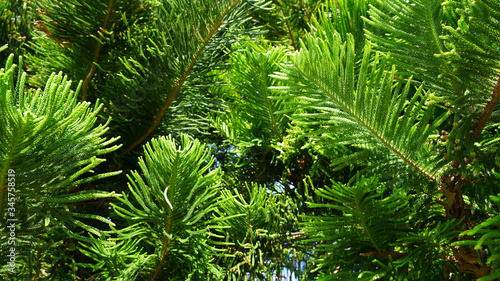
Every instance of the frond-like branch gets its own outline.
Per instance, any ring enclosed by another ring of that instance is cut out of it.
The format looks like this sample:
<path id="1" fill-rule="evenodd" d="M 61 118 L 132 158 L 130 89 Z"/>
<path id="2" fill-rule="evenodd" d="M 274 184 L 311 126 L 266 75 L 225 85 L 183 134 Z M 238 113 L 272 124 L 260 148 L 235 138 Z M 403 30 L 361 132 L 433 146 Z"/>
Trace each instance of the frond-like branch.
<path id="1" fill-rule="evenodd" d="M 375 177 L 369 178 L 363 178 L 358 175 L 346 185 L 334 183 L 332 187 L 320 188 L 316 190 L 317 194 L 328 201 L 328 203 L 310 203 L 309 206 L 313 208 L 323 208 L 330 211 L 330 214 L 322 216 L 302 216 L 308 223 L 304 223 L 306 232 L 311 242 L 320 242 L 315 250 L 325 252 L 320 261 L 322 266 L 341 267 L 348 265 L 344 270 L 356 271 L 351 268 L 361 260 L 371 256 L 385 256 L 389 255 L 395 258 L 402 256 L 401 253 L 395 252 L 391 247 L 398 239 L 404 237 L 405 233 L 401 230 L 405 228 L 405 213 L 407 201 L 396 196 L 383 197 L 384 188 Z M 331 243 L 321 243 L 327 240 Z"/>
<path id="2" fill-rule="evenodd" d="M 311 132 L 312 138 L 323 143 L 347 145 L 357 148 L 358 152 L 334 160 L 331 164 L 343 166 L 363 158 L 369 163 L 370 170 L 382 173 L 391 170 L 392 175 L 397 170 L 404 174 L 405 167 L 409 167 L 433 181 L 437 183 L 436 171 L 446 163 L 432 158 L 429 137 L 445 119 L 445 113 L 433 121 L 433 108 L 425 105 L 427 94 L 420 88 L 410 97 L 410 81 L 404 86 L 397 82 L 395 69 L 387 64 L 387 60 L 378 54 L 372 58 L 369 43 L 365 47 L 359 70 L 356 66 L 353 37 L 349 35 L 348 42 L 342 43 L 339 34 L 328 34 L 324 35 L 320 32 L 309 37 L 301 50 L 292 59 L 293 64 L 283 79 L 290 79 L 293 96 L 303 104 L 314 109 L 317 113 L 298 114 L 294 117 L 295 122 L 307 124 L 308 117 L 315 116 L 324 122 L 322 136 Z"/>
<path id="3" fill-rule="evenodd" d="M 179 275 L 204 274 L 202 271 L 208 268 L 205 263 L 209 263 L 211 258 L 216 252 L 208 240 L 219 228 L 216 223 L 211 222 L 212 214 L 221 202 L 217 200 L 218 188 L 220 184 L 220 169 L 210 170 L 214 162 L 207 149 L 197 140 L 192 140 L 186 135 L 182 135 L 179 145 L 170 137 L 161 137 L 146 144 L 144 148 L 144 157 L 139 159 L 141 174 L 134 170 L 129 177 L 130 194 L 124 194 L 123 198 L 119 198 L 121 204 L 112 204 L 118 214 L 130 223 L 128 227 L 117 231 L 119 235 L 118 240 L 126 240 L 134 237 L 143 241 L 147 244 L 155 246 L 155 254 L 156 259 L 155 270 L 151 275 L 153 281 L 160 272 L 173 272 Z M 193 267 L 186 265 L 194 261 L 204 265 L 190 271 Z M 175 272 L 184 264 L 185 268 L 180 269 L 185 273 Z"/>
<path id="4" fill-rule="evenodd" d="M 91 240 L 77 232 L 83 230 L 99 235 L 103 232 L 88 222 L 91 221 L 113 225 L 110 221 L 98 215 L 78 213 L 71 208 L 74 204 L 99 199 L 112 198 L 118 196 L 113 193 L 98 191 L 84 191 L 68 192 L 81 184 L 121 173 L 96 174 L 93 169 L 105 160 L 97 157 L 115 150 L 120 146 L 110 146 L 116 139 L 106 140 L 103 136 L 107 131 L 107 124 L 95 125 L 98 113 L 102 106 L 98 101 L 93 108 L 86 102 L 77 103 L 77 92 L 71 90 L 71 81 L 61 74 L 52 74 L 47 81 L 44 90 L 25 90 L 26 73 L 19 70 L 15 83 L 14 74 L 16 66 L 12 64 L 14 56 L 10 56 L 5 68 L 0 69 L 0 217 L 2 229 L 11 221 L 15 221 L 16 245 L 19 255 L 30 256 L 34 253 L 33 244 L 39 234 L 48 236 L 65 234 L 69 237 L 85 241 Z M 1 231 L 1 250 L 8 246 L 8 232 Z M 19 274 L 26 273 L 32 269 L 20 260 L 18 265 L 20 269 Z M 2 255 L 2 263 L 6 255 Z"/>
<path id="5" fill-rule="evenodd" d="M 381 9 L 371 5 L 369 12 L 370 17 L 366 20 L 369 26 L 366 32 L 367 36 L 377 49 L 389 53 L 391 58 L 400 69 L 412 75 L 416 80 L 429 82 L 425 86 L 439 93 L 454 97 L 463 95 L 464 89 L 458 87 L 457 81 L 452 79 L 454 70 L 443 55 L 450 50 L 444 43 L 440 36 L 445 35 L 443 26 L 454 20 L 447 18 L 440 0 L 410 0 L 411 4 L 404 0 L 383 1 Z"/>

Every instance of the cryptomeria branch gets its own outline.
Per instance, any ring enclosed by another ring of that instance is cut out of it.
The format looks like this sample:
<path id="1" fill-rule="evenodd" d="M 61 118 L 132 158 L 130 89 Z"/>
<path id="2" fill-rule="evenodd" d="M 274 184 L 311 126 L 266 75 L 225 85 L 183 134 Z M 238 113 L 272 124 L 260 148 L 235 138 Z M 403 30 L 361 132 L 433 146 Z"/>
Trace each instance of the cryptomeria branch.
<path id="1" fill-rule="evenodd" d="M 499 76 L 495 86 L 490 100 L 484 109 L 484 112 L 480 119 L 476 122 L 476 127 L 471 136 L 472 140 L 476 139 L 481 133 L 494 110 L 495 106 L 496 106 L 500 99 L 500 76 Z"/>
<path id="2" fill-rule="evenodd" d="M 87 97 L 88 85 L 95 72 L 97 69 L 97 63 L 99 59 L 100 53 L 102 46 L 103 34 L 101 33 L 100 39 L 97 46 L 92 64 L 91 68 L 84 81 L 82 85 L 82 101 L 86 101 Z M 101 32 L 104 32 L 106 29 L 112 9 L 114 2 L 114 0 L 109 0 L 108 10 L 105 18 L 104 23 L 101 29 Z"/>
<path id="3" fill-rule="evenodd" d="M 202 54 L 202 52 L 207 45 L 209 41 L 220 27 L 226 15 L 237 5 L 242 1 L 238 0 L 232 3 L 229 8 L 225 10 L 217 20 L 214 25 L 210 31 L 204 39 L 203 42 L 192 59 L 189 65 L 186 69 L 174 88 L 169 97 L 165 102 L 162 109 L 155 119 L 152 126 L 148 129 L 146 133 L 139 138 L 132 144 L 124 150 L 121 154 L 124 155 L 126 154 L 138 145 L 152 133 L 156 128 L 159 124 L 163 116 L 172 103 L 182 87 L 190 73 L 193 67 Z"/>

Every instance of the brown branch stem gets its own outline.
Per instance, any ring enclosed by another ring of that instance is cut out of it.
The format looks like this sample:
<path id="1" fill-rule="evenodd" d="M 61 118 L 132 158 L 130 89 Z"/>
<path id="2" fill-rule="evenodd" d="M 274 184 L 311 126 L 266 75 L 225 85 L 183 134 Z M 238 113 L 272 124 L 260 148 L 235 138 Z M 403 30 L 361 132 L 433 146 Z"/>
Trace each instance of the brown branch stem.
<path id="1" fill-rule="evenodd" d="M 215 24 L 206 37 L 194 56 L 190 63 L 177 83 L 170 96 L 165 102 L 160 113 L 156 117 L 154 121 L 152 126 L 147 130 L 147 132 L 140 137 L 132 144 L 123 151 L 120 155 L 125 155 L 138 145 L 152 133 L 156 128 L 159 124 L 163 116 L 172 103 L 175 98 L 186 80 L 195 64 L 201 55 L 204 48 L 205 48 L 209 41 L 222 24 L 224 18 L 235 6 L 241 2 L 241 0 L 236 0 L 238 1 L 234 1 L 230 7 L 222 13 L 221 17 L 215 22 Z"/>
<path id="2" fill-rule="evenodd" d="M 91 79 L 95 73 L 97 69 L 97 63 L 99 59 L 101 48 L 102 50 L 102 43 L 101 43 L 104 37 L 102 33 L 101 34 L 100 39 L 97 46 L 92 64 L 91 68 L 84 81 L 82 85 L 82 100 L 86 102 L 87 96 L 88 86 L 90 82 Z M 103 26 L 101 28 L 101 32 L 105 31 L 108 23 L 114 2 L 114 0 L 109 0 L 108 10 L 105 18 Z"/>
<path id="3" fill-rule="evenodd" d="M 484 109 L 484 113 L 483 114 L 477 122 L 476 127 L 471 136 L 472 141 L 473 140 L 480 136 L 481 133 L 486 125 L 487 121 L 490 119 L 491 115 L 493 112 L 495 107 L 499 101 L 500 99 L 500 74 L 492 93 L 491 99 L 490 100 Z"/>
<path id="4" fill-rule="evenodd" d="M 167 236 L 166 234 L 165 238 L 162 251 L 162 257 L 159 263 L 151 280 L 152 281 L 154 281 L 156 278 L 161 268 L 166 256 L 168 249 L 169 239 L 168 234 L 170 234 L 172 225 L 172 220 L 171 222 L 172 216 L 172 210 L 170 210 L 169 215 L 167 218 L 167 223 L 166 230 Z"/>

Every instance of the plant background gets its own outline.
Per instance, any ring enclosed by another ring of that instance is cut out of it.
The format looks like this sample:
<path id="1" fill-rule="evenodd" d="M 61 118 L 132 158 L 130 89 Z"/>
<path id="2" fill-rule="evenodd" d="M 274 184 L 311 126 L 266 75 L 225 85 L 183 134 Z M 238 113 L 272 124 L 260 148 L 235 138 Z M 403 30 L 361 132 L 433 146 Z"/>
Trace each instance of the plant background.
<path id="1" fill-rule="evenodd" d="M 13 0 L 0 2 L 0 123 L 1 278 L 8 280 L 283 280 L 491 280 L 500 279 L 499 180 L 498 168 L 500 76 L 500 2 L 496 0 L 391 0 L 270 0 L 132 0 L 84 1 Z M 16 273 L 8 273 L 9 217 L 19 218 L 16 228 Z M 9 201 L 8 188 L 15 171 L 15 201 Z"/>

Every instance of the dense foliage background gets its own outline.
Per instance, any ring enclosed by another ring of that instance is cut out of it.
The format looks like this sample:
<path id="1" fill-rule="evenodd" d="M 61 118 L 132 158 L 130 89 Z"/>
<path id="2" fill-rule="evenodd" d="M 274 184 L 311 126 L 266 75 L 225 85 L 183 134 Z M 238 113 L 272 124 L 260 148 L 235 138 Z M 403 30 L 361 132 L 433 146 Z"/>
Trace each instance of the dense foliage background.
<path id="1" fill-rule="evenodd" d="M 500 2 L 496 0 L 132 0 L 4 0 L 0 2 L 0 88 L 0 252 L 1 280 L 289 280 L 293 277 L 302 280 L 500 280 L 500 130 Z"/>

